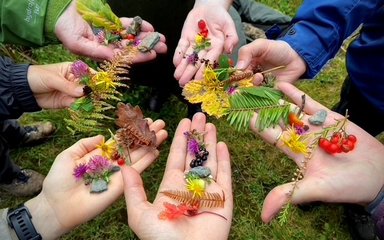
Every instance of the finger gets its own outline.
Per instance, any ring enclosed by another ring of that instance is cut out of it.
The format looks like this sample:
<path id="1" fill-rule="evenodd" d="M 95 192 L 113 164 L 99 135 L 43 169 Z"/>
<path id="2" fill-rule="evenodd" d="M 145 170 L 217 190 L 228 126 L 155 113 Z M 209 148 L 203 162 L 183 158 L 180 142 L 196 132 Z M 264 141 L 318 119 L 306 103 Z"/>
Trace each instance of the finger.
<path id="1" fill-rule="evenodd" d="M 205 66 L 205 64 L 202 64 L 202 62 L 198 60 L 194 64 L 188 63 L 190 62 L 186 59 L 184 60 L 187 64 L 179 80 L 179 84 L 181 85 L 185 85 L 187 83 L 192 79 L 193 79 L 196 73 L 199 73 L 199 78 L 195 77 L 198 79 L 202 79 L 203 73 Z M 210 59 L 205 57 L 207 53 L 206 50 L 201 50 L 198 54 L 198 59 Z M 214 59 L 216 58 L 211 58 Z"/>
<path id="2" fill-rule="evenodd" d="M 127 207 L 128 220 L 133 219 L 137 219 L 141 215 L 143 206 L 145 204 L 149 204 L 147 201 L 147 197 L 145 191 L 142 180 L 138 172 L 134 169 L 128 166 L 122 166 L 121 171 L 123 179 L 124 185 L 124 194 Z"/>
<path id="3" fill-rule="evenodd" d="M 217 155 L 217 139 L 216 128 L 213 124 L 209 123 L 205 124 L 205 129 L 204 142 L 206 146 L 206 149 L 209 153 L 208 157 L 204 165 L 210 169 L 211 169 L 211 174 L 214 180 L 217 176 L 217 169 L 218 165 L 217 160 L 218 162 Z"/>
<path id="4" fill-rule="evenodd" d="M 110 47 L 102 45 L 96 40 L 90 40 L 86 38 L 83 37 L 77 41 L 73 42 L 70 47 L 71 51 L 76 54 L 87 56 L 91 58 L 96 61 L 111 60 L 114 58 L 114 51 Z"/>
<path id="5" fill-rule="evenodd" d="M 188 41 L 185 39 L 181 38 L 178 43 L 177 48 L 176 46 L 175 52 L 173 58 L 173 63 L 175 67 L 179 67 L 178 66 L 183 59 L 187 51 L 190 46 L 189 41 Z"/>
<path id="6" fill-rule="evenodd" d="M 62 152 L 60 155 L 63 154 L 70 154 L 72 157 L 72 159 L 76 159 L 81 158 L 92 151 L 96 149 L 97 145 L 101 144 L 104 138 L 102 135 L 98 135 L 93 137 L 88 138 L 84 138 L 80 140 L 70 147 Z"/>
<path id="7" fill-rule="evenodd" d="M 322 109 L 328 109 L 324 106 L 317 102 L 300 90 L 298 89 L 290 83 L 278 81 L 275 86 L 280 90 L 290 99 L 298 106 L 302 106 L 302 95 L 306 95 L 305 99 L 304 112 L 311 115 Z"/>
<path id="8" fill-rule="evenodd" d="M 220 141 L 217 145 L 217 171 L 216 180 L 217 184 L 221 186 L 225 191 L 226 195 L 226 201 L 232 202 L 232 183 L 230 157 L 228 149 L 225 143 L 221 142 Z"/>
<path id="9" fill-rule="evenodd" d="M 175 170 L 179 170 L 183 172 L 185 168 L 186 149 L 187 147 L 187 140 L 184 134 L 184 132 L 188 131 L 190 130 L 191 122 L 189 119 L 182 119 L 179 124 L 177 128 L 173 139 L 168 157 L 167 162 L 165 173 L 164 175 L 166 175 L 168 171 Z"/>
<path id="10" fill-rule="evenodd" d="M 142 173 L 146 168 L 152 164 L 159 155 L 159 151 L 156 149 L 148 152 L 142 157 L 135 162 L 132 166 L 138 173 Z"/>
<path id="11" fill-rule="evenodd" d="M 188 69 L 193 71 L 194 72 L 196 71 L 196 67 L 194 63 L 190 63 L 189 56 L 193 56 L 193 49 L 194 48 L 190 47 L 185 54 L 185 58 L 183 55 L 183 59 L 180 62 L 176 67 L 174 74 L 175 79 L 179 81 L 179 85 L 182 86 L 186 84 L 185 80 L 181 81 L 181 79 L 184 75 L 186 70 Z M 197 62 L 196 63 L 197 65 Z"/>
<path id="12" fill-rule="evenodd" d="M 238 43 L 239 39 L 237 33 L 235 25 L 232 19 L 228 19 L 230 20 L 227 20 L 225 25 L 223 29 L 223 31 L 225 38 L 224 47 L 224 51 L 228 54 L 232 54 L 234 48 Z"/>
<path id="13" fill-rule="evenodd" d="M 189 131 L 196 130 L 197 133 L 201 134 L 207 134 L 205 127 L 206 123 L 206 115 L 200 112 L 198 113 L 197 113 L 193 116 L 190 129 L 187 130 Z M 182 171 L 190 169 L 190 164 L 192 160 L 193 159 L 197 158 L 188 151 L 185 160 L 185 169 Z M 205 137 L 205 135 L 204 135 L 203 140 Z M 216 146 L 216 141 L 215 144 Z"/>
<path id="14" fill-rule="evenodd" d="M 216 46 L 219 44 L 216 44 L 215 48 L 210 49 L 205 55 L 204 58 L 209 60 L 211 63 L 218 59 L 221 54 L 222 54 L 223 49 L 224 48 Z M 203 79 L 204 75 L 204 71 L 206 66 L 205 64 L 201 64 L 197 65 L 200 66 L 199 69 L 195 70 L 195 79 Z M 194 77 L 192 75 L 188 80 L 188 76 L 186 76 L 186 80 L 182 79 L 184 76 L 181 79 L 180 77 L 180 82 L 187 81 L 186 83 L 191 79 Z"/>
<path id="15" fill-rule="evenodd" d="M 141 31 L 144 32 L 152 32 L 154 31 L 154 27 L 148 22 L 144 20 L 143 19 L 141 26 Z M 128 27 L 132 22 L 132 18 L 122 17 L 120 19 L 123 25 L 123 26 Z"/>
<path id="16" fill-rule="evenodd" d="M 293 183 L 287 183 L 274 188 L 271 192 L 270 191 L 264 201 L 261 216 L 263 222 L 268 223 L 279 214 L 282 209 L 289 201 L 289 194 L 292 189 L 293 185 Z"/>
<path id="17" fill-rule="evenodd" d="M 260 58 L 267 50 L 268 45 L 266 44 L 264 39 L 256 39 L 256 40 L 248 44 L 243 46 L 239 49 L 238 60 L 237 65 L 236 63 L 236 68 L 240 69 L 244 69 L 248 67 L 253 59 L 256 58 Z"/>

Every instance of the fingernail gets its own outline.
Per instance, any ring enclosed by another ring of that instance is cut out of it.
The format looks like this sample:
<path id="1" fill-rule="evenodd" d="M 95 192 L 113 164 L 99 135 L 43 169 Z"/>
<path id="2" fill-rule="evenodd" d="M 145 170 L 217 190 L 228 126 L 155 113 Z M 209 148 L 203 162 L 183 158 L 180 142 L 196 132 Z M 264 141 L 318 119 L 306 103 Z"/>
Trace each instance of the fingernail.
<path id="1" fill-rule="evenodd" d="M 245 67 L 245 62 L 241 60 L 239 61 L 238 61 L 235 67 L 235 68 L 240 69 L 244 69 Z"/>
<path id="2" fill-rule="evenodd" d="M 75 90 L 76 95 L 77 95 L 81 96 L 84 95 L 84 87 L 77 87 Z"/>

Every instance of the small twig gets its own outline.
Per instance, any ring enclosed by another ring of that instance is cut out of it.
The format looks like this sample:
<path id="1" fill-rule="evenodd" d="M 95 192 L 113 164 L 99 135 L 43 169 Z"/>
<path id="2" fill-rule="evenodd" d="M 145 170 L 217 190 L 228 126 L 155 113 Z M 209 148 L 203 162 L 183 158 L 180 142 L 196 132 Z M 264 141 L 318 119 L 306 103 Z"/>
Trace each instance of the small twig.
<path id="1" fill-rule="evenodd" d="M 297 114 L 297 115 L 299 118 L 301 113 L 302 113 L 305 106 L 305 102 L 306 96 L 304 93 L 302 96 L 302 104 Z"/>
<path id="2" fill-rule="evenodd" d="M 259 72 L 259 73 L 263 74 L 270 73 L 270 72 L 284 68 L 286 67 L 284 65 L 280 65 L 282 66 L 279 66 L 269 69 Z"/>

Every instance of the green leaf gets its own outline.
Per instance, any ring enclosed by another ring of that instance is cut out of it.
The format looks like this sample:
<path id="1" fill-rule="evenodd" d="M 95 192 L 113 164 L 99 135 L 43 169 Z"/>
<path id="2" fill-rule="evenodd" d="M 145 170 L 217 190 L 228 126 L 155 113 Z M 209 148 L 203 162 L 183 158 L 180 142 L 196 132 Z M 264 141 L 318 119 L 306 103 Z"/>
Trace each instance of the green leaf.
<path id="1" fill-rule="evenodd" d="M 221 68 L 229 68 L 230 66 L 229 60 L 230 60 L 228 56 L 226 55 L 220 55 L 219 57 L 219 61 L 218 61 L 220 69 Z"/>
<path id="2" fill-rule="evenodd" d="M 95 27 L 103 28 L 109 31 L 114 32 L 123 30 L 123 26 L 120 20 L 112 11 L 108 4 L 105 3 L 101 0 L 78 0 L 77 5 L 77 9 L 84 19 L 85 20 L 90 23 Z"/>

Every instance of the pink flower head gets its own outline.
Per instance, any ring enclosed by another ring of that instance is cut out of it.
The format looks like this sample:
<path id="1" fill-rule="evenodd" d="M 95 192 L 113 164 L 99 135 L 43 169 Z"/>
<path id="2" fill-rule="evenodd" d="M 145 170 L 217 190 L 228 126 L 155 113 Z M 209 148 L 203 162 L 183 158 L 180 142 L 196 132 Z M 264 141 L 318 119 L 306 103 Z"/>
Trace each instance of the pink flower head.
<path id="1" fill-rule="evenodd" d="M 77 79 L 78 78 L 83 78 L 83 77 L 88 75 L 89 73 L 89 68 L 87 64 L 80 60 L 79 60 L 75 62 L 71 65 L 71 71 Z"/>
<path id="2" fill-rule="evenodd" d="M 191 138 L 192 139 L 189 139 L 187 143 L 188 147 L 188 151 L 193 155 L 194 155 L 198 154 L 200 150 L 199 151 L 200 146 L 199 142 L 195 139 Z"/>
<path id="3" fill-rule="evenodd" d="M 230 86 L 228 90 L 228 94 L 232 96 L 233 94 L 234 96 L 237 92 L 237 88 L 236 87 Z"/>
<path id="4" fill-rule="evenodd" d="M 101 175 L 107 171 L 111 170 L 112 166 L 113 167 L 109 160 L 99 155 L 95 155 L 97 156 L 92 157 L 88 163 L 87 168 L 87 173 L 91 175 Z"/>
<path id="5" fill-rule="evenodd" d="M 86 164 L 82 163 L 75 167 L 73 175 L 75 176 L 76 180 L 79 180 L 83 178 L 87 171 L 87 169 L 88 169 Z"/>

